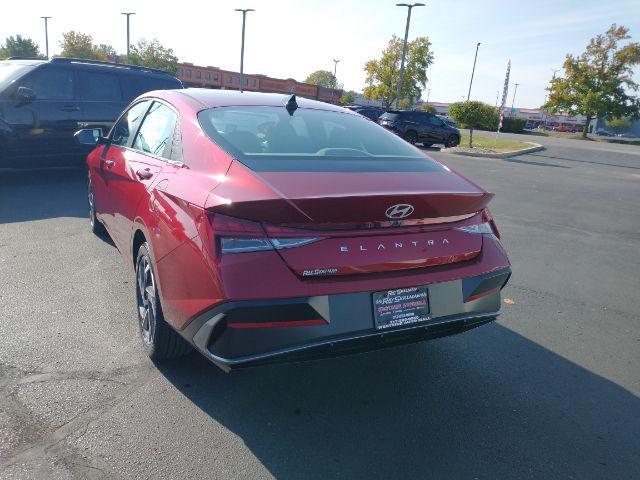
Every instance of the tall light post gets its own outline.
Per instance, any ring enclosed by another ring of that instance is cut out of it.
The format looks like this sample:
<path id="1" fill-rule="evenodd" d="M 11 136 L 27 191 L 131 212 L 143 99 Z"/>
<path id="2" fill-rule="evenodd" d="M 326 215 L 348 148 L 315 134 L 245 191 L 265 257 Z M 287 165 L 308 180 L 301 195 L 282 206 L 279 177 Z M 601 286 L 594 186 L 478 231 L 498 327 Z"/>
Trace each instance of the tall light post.
<path id="1" fill-rule="evenodd" d="M 552 80 L 554 80 L 556 76 L 556 73 L 562 69 L 551 69 L 553 73 Z"/>
<path id="2" fill-rule="evenodd" d="M 244 52 L 245 34 L 246 14 L 249 12 L 256 11 L 253 9 L 235 9 L 235 11 L 242 12 L 243 19 L 242 22 L 242 36 L 241 47 L 240 70 L 240 91 L 242 92 L 244 88 L 244 75 L 243 71 L 244 63 Z"/>
<path id="3" fill-rule="evenodd" d="M 340 59 L 333 59 L 334 65 L 334 88 L 338 87 L 337 86 L 337 77 L 336 72 L 337 74 L 337 65 L 340 61 Z"/>
<path id="4" fill-rule="evenodd" d="M 411 12 L 414 7 L 424 6 L 426 4 L 420 3 L 407 4 L 405 3 L 397 3 L 396 6 L 408 7 L 407 18 L 405 32 L 402 55 L 400 72 L 399 81 L 397 86 L 396 103 L 397 107 L 400 101 L 401 89 L 403 83 L 404 68 L 407 43 L 410 21 L 411 16 Z"/>
<path id="5" fill-rule="evenodd" d="M 46 56 L 48 60 L 49 58 L 49 54 L 48 33 L 48 19 L 53 18 L 49 16 L 43 16 L 39 18 L 45 19 L 44 20 L 45 32 L 45 42 Z"/>
<path id="6" fill-rule="evenodd" d="M 498 100 L 500 91 L 498 90 L 497 89 L 496 94 L 495 107 L 499 106 L 498 105 Z"/>
<path id="7" fill-rule="evenodd" d="M 130 54 L 130 17 L 131 15 L 135 15 L 135 12 L 122 12 L 121 14 L 126 16 L 126 45 L 127 57 L 127 61 L 129 64 Z"/>
<path id="8" fill-rule="evenodd" d="M 472 86 L 476 64 L 479 46 L 482 44 L 479 41 L 476 46 L 476 50 L 474 60 L 470 82 L 467 98 L 468 102 L 470 98 L 470 94 Z"/>
<path id="9" fill-rule="evenodd" d="M 518 86 L 519 86 L 519 83 L 515 83 L 515 87 L 513 96 L 512 100 L 512 104 L 511 109 L 513 113 L 515 99 Z"/>
<path id="10" fill-rule="evenodd" d="M 427 91 L 427 102 L 426 100 L 427 105 L 429 105 L 430 91 L 431 90 L 430 87 Z"/>

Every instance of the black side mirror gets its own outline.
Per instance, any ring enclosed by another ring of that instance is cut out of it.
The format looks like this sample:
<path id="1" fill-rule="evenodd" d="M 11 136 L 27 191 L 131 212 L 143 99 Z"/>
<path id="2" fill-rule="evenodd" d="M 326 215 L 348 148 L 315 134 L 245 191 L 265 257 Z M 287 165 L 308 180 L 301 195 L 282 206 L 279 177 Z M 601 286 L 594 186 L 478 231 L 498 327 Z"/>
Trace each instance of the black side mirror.
<path id="1" fill-rule="evenodd" d="M 36 94 L 31 88 L 21 86 L 17 89 L 16 93 L 16 97 L 20 102 L 27 103 L 32 101 L 36 99 Z"/>
<path id="2" fill-rule="evenodd" d="M 106 139 L 102 135 L 102 129 L 98 128 L 91 128 L 87 129 L 83 129 L 79 130 L 74 134 L 74 138 L 77 143 L 81 145 L 95 146 L 102 143 L 106 143 Z"/>

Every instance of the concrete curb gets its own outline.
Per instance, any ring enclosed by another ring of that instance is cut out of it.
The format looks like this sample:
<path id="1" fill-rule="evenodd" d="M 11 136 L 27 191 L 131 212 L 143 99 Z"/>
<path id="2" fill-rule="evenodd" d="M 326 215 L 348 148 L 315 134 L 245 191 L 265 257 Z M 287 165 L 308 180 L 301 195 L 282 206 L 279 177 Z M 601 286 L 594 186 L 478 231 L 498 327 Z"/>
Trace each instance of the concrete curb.
<path id="1" fill-rule="evenodd" d="M 475 153 L 462 151 L 448 152 L 448 149 L 441 150 L 441 152 L 454 154 L 457 155 L 477 157 L 486 158 L 508 158 L 524 154 L 545 150 L 545 146 L 536 143 L 530 142 L 523 142 L 532 145 L 532 147 L 526 148 L 524 149 L 498 153 L 485 153 L 481 152 Z"/>

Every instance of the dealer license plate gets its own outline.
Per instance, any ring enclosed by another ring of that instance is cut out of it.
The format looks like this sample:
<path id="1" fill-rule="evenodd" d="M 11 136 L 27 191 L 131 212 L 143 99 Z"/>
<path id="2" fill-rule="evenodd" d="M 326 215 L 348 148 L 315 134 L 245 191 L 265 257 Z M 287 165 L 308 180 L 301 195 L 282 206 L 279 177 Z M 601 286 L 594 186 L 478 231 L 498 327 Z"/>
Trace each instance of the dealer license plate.
<path id="1" fill-rule="evenodd" d="M 373 293 L 373 301 L 375 324 L 376 328 L 380 330 L 387 329 L 415 324 L 427 321 L 431 319 L 429 307 L 428 287 L 421 286 L 397 289 Z"/>

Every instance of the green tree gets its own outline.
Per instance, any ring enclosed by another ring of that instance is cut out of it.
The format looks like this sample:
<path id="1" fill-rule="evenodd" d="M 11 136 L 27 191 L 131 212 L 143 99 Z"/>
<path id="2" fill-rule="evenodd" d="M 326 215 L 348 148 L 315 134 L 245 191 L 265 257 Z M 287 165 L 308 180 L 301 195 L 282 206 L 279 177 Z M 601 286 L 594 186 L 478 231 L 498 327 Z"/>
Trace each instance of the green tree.
<path id="1" fill-rule="evenodd" d="M 399 76 L 403 45 L 403 40 L 394 35 L 390 40 L 380 59 L 371 60 L 366 63 L 364 69 L 366 73 L 366 86 L 363 93 L 366 99 L 381 100 L 385 108 L 389 108 L 396 98 Z M 400 97 L 411 106 L 415 100 L 420 98 L 427 81 L 426 69 L 433 63 L 433 54 L 431 50 L 431 43 L 427 37 L 417 37 L 414 41 L 408 42 L 405 60 L 405 68 Z"/>
<path id="2" fill-rule="evenodd" d="M 632 123 L 632 118 L 628 116 L 623 116 L 619 117 L 613 117 L 606 119 L 605 124 L 611 129 L 619 133 L 629 129 Z"/>
<path id="3" fill-rule="evenodd" d="M 307 83 L 320 86 L 327 88 L 337 88 L 337 80 L 333 73 L 327 70 L 316 70 L 309 75 L 303 82 Z"/>
<path id="4" fill-rule="evenodd" d="M 419 110 L 424 111 L 435 114 L 437 113 L 437 110 L 432 106 L 428 104 L 424 103 L 419 106 L 418 107 Z"/>
<path id="5" fill-rule="evenodd" d="M 176 67 L 178 59 L 175 55 L 173 50 L 165 47 L 156 39 L 149 41 L 142 39 L 130 47 L 130 55 L 128 61 L 130 64 L 137 65 L 164 70 L 168 73 L 172 74 L 176 74 Z"/>
<path id="6" fill-rule="evenodd" d="M 354 94 L 353 92 L 349 91 L 344 91 L 340 99 L 340 104 L 343 105 L 349 105 L 353 103 L 355 99 Z"/>
<path id="7" fill-rule="evenodd" d="M 589 124 L 592 119 L 607 116 L 617 117 L 628 116 L 636 118 L 640 115 L 640 100 L 633 94 L 639 87 L 632 79 L 633 67 L 640 64 L 640 43 L 632 42 L 621 47 L 620 42 L 629 39 L 628 28 L 613 24 L 604 35 L 598 35 L 591 39 L 584 52 L 579 56 L 567 55 L 563 65 L 564 75 L 551 80 L 549 88 L 549 99 L 543 107 L 553 112 L 566 111 L 572 114 L 580 114 L 586 116 L 586 122 L 581 136 L 586 139 Z"/>
<path id="8" fill-rule="evenodd" d="M 115 49 L 112 45 L 108 44 L 100 44 L 94 47 L 97 54 L 103 56 L 110 61 L 116 62 L 120 61 L 120 57 Z"/>
<path id="9" fill-rule="evenodd" d="M 108 55 L 104 52 L 99 50 L 97 46 L 93 44 L 93 39 L 91 35 L 81 33 L 74 31 L 63 33 L 63 40 L 59 43 L 62 50 L 60 56 L 65 57 L 99 60 L 109 60 Z"/>
<path id="10" fill-rule="evenodd" d="M 467 101 L 450 104 L 448 112 L 449 116 L 455 120 L 462 128 L 469 128 L 470 132 L 469 139 L 469 147 L 473 149 L 473 131 L 477 128 L 482 128 L 490 125 L 497 119 L 497 109 L 487 104 L 477 101 Z"/>
<path id="11" fill-rule="evenodd" d="M 14 36 L 10 36 L 6 38 L 4 45 L 0 46 L 0 59 L 12 57 L 43 58 L 36 43 L 32 39 L 18 35 Z"/>

